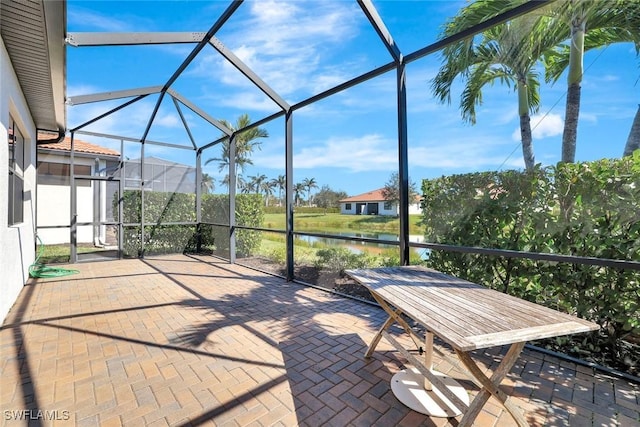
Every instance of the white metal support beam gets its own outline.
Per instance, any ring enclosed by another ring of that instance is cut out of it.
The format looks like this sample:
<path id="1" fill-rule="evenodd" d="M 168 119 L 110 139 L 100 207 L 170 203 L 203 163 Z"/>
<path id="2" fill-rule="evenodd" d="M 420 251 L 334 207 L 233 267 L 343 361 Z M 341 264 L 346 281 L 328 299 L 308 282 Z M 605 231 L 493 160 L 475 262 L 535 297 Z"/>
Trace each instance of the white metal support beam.
<path id="1" fill-rule="evenodd" d="M 184 105 L 190 109 L 195 113 L 214 126 L 220 130 L 228 136 L 231 136 L 232 131 L 226 127 L 223 123 L 216 119 L 211 116 L 184 97 L 172 89 L 168 89 L 167 92 L 171 96 L 179 101 Z"/>
<path id="2" fill-rule="evenodd" d="M 66 101 L 67 105 L 78 105 L 95 102 L 99 102 L 109 100 L 126 98 L 140 96 L 145 96 L 151 94 L 158 93 L 162 90 L 162 86 L 152 86 L 143 88 L 129 89 L 117 91 L 112 91 L 94 94 L 76 96 L 68 98 Z"/>
<path id="3" fill-rule="evenodd" d="M 290 109 L 290 105 L 282 98 L 255 73 L 232 52 L 224 46 L 224 44 L 215 36 L 210 39 L 209 43 L 228 61 L 234 66 L 274 102 L 284 111 L 288 111 Z"/>
<path id="4" fill-rule="evenodd" d="M 358 0 L 358 3 L 363 11 L 385 45 L 385 46 L 396 62 L 400 62 L 402 55 L 399 49 L 375 7 L 370 0 Z"/>
<path id="5" fill-rule="evenodd" d="M 206 33 L 202 32 L 129 32 L 123 33 L 101 32 L 71 32 L 67 34 L 65 41 L 68 45 L 76 47 L 89 46 L 139 45 L 197 43 L 203 40 Z"/>

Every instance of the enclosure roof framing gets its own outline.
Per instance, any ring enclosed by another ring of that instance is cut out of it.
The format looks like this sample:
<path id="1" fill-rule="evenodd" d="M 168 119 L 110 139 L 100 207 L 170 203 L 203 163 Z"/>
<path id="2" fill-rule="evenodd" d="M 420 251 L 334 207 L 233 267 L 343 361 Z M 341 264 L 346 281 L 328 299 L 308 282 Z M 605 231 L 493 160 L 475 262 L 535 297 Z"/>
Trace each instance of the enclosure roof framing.
<path id="1" fill-rule="evenodd" d="M 121 32 L 117 33 L 95 32 L 69 32 L 66 38 L 66 43 L 73 47 L 98 46 L 180 44 L 192 44 L 196 45 L 164 85 L 145 88 L 112 91 L 99 94 L 75 96 L 67 100 L 67 105 L 74 105 L 137 96 L 133 100 L 73 129 L 78 130 L 121 109 L 147 95 L 160 93 L 140 140 L 145 142 L 166 93 L 172 97 L 182 124 L 191 142 L 199 152 L 216 144 L 226 138 L 220 138 L 208 143 L 200 144 L 196 142 L 176 101 L 185 106 L 220 131 L 227 137 L 231 137 L 233 132 L 225 126 L 221 120 L 215 118 L 193 102 L 176 92 L 172 87 L 175 82 L 206 45 L 210 45 L 225 61 L 236 69 L 275 104 L 281 110 L 258 121 L 243 129 L 235 129 L 236 133 L 252 128 L 281 116 L 288 111 L 298 110 L 306 106 L 398 68 L 402 64 L 406 64 L 438 51 L 450 44 L 479 33 L 494 26 L 544 6 L 553 0 L 534 0 L 526 2 L 455 35 L 437 41 L 427 46 L 406 55 L 402 53 L 371 0 L 357 0 L 358 5 L 386 49 L 392 57 L 392 61 L 339 84 L 333 87 L 292 104 L 288 102 L 235 54 L 222 43 L 215 35 L 233 15 L 244 0 L 232 0 L 226 9 L 207 32 L 196 31 L 186 32 Z"/>
<path id="2" fill-rule="evenodd" d="M 69 32 L 65 41 L 69 45 L 74 47 L 89 46 L 106 46 L 131 45 L 175 44 L 200 43 L 207 33 L 201 32 L 120 32 L 116 33 L 110 32 Z"/>
<path id="3" fill-rule="evenodd" d="M 68 97 L 67 102 L 68 105 L 79 105 L 89 103 L 111 100 L 127 98 L 158 93 L 162 90 L 162 86 L 153 86 L 144 88 L 128 89 L 116 91 L 110 91 L 101 93 Z"/>

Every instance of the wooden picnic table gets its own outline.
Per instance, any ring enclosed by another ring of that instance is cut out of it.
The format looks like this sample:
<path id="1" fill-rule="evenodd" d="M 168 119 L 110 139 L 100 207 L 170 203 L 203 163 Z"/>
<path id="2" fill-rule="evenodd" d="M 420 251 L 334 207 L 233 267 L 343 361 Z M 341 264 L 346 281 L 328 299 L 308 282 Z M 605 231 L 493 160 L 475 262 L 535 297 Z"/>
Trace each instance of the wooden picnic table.
<path id="1" fill-rule="evenodd" d="M 453 417 L 464 413 L 459 426 L 471 426 L 490 396 L 499 400 L 520 426 L 528 425 L 523 415 L 499 386 L 516 361 L 527 341 L 596 330 L 600 327 L 595 323 L 530 302 L 422 266 L 406 266 L 367 269 L 347 270 L 346 274 L 368 289 L 376 300 L 389 316 L 371 342 L 364 357 L 369 358 L 383 336 L 412 364 L 413 368 L 394 375 L 391 386 L 398 399 L 413 409 L 432 416 Z M 433 335 L 450 345 L 481 389 L 470 405 L 467 391 L 456 381 L 432 370 Z M 504 345 L 511 345 L 503 359 L 489 379 L 470 356 L 472 350 Z M 424 364 L 402 346 L 387 330 L 392 324 L 398 322 L 420 348 L 424 345 L 425 355 Z M 425 338 L 418 337 L 402 315 L 407 316 L 425 328 Z"/>

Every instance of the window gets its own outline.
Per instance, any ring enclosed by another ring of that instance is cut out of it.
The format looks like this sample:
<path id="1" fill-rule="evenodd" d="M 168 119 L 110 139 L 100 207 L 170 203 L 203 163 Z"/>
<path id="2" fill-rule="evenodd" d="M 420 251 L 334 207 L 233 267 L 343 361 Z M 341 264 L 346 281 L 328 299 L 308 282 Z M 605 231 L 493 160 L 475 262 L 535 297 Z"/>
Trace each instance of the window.
<path id="1" fill-rule="evenodd" d="M 384 210 L 391 210 L 393 207 L 393 202 L 391 201 L 385 201 L 384 204 Z"/>
<path id="2" fill-rule="evenodd" d="M 345 210 L 351 210 L 352 208 L 351 203 L 346 203 L 345 206 Z"/>
<path id="3" fill-rule="evenodd" d="M 8 225 L 12 225 L 22 223 L 24 219 L 24 153 L 25 149 L 24 137 L 16 125 L 15 121 L 10 117 L 10 124 L 8 132 L 9 155 L 8 156 L 9 165 L 8 170 L 9 174 L 8 185 Z"/>
<path id="4" fill-rule="evenodd" d="M 51 185 L 55 185 L 70 186 L 70 164 L 47 162 L 38 162 L 37 170 L 38 176 L 38 184 Z M 74 175 L 91 175 L 91 166 L 85 165 L 74 165 Z M 76 180 L 76 186 L 90 187 L 91 181 L 82 179 L 84 180 Z"/>

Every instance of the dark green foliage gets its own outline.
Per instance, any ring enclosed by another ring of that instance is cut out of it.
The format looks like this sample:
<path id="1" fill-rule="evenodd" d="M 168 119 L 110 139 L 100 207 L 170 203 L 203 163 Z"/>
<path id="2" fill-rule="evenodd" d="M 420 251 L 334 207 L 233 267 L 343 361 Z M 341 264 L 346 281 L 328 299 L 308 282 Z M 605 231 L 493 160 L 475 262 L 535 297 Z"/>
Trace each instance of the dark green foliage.
<path id="1" fill-rule="evenodd" d="M 334 271 L 343 274 L 345 270 L 379 266 L 379 261 L 378 257 L 370 255 L 365 252 L 361 253 L 355 253 L 346 248 L 337 247 L 318 250 L 316 256 L 315 266 L 319 268 L 324 268 L 330 271 Z"/>
<path id="2" fill-rule="evenodd" d="M 230 239 L 228 227 L 210 225 L 205 223 L 229 224 L 229 197 L 222 195 L 202 195 L 201 214 L 203 224 L 196 227 L 195 195 L 182 193 L 145 192 L 144 197 L 144 215 L 145 219 L 144 242 L 144 250 L 146 254 L 177 253 L 197 251 L 206 248 L 223 257 L 229 258 L 229 245 Z M 236 223 L 243 226 L 260 227 L 264 217 L 262 196 L 255 194 L 241 194 L 236 197 Z M 250 230 L 236 229 L 236 247 L 239 257 L 253 254 L 260 244 L 261 232 Z M 140 191 L 133 190 L 124 192 L 124 224 L 140 223 L 142 199 Z M 139 226 L 125 226 L 124 237 L 124 256 L 135 257 L 142 255 L 141 233 Z M 173 222 L 190 222 L 194 225 L 166 225 Z"/>
<path id="3" fill-rule="evenodd" d="M 524 172 L 507 171 L 458 175 L 423 181 L 425 237 L 427 241 L 460 246 L 490 248 L 636 261 L 640 261 L 640 151 L 634 157 L 585 163 L 567 164 Z M 565 263 L 555 263 L 515 258 L 433 250 L 428 262 L 431 267 L 545 305 L 589 319 L 601 325 L 601 333 L 573 338 L 571 350 L 582 357 L 587 353 L 594 357 L 606 357 L 621 367 L 633 371 L 639 354 L 624 340 L 640 333 L 640 272 L 636 270 Z M 570 343 L 569 337 L 555 342 Z"/>
<path id="4" fill-rule="evenodd" d="M 312 207 L 308 207 L 300 206 L 294 208 L 294 213 L 299 214 L 315 214 L 320 213 L 324 214 L 331 213 L 340 213 L 340 208 L 332 208 Z M 269 214 L 285 214 L 287 209 L 283 206 L 269 206 L 264 208 L 264 213 Z"/>
<path id="5" fill-rule="evenodd" d="M 340 205 L 339 201 L 348 197 L 347 193 L 343 191 L 336 191 L 332 190 L 328 185 L 323 185 L 319 192 L 314 195 L 314 201 L 317 206 L 331 211 L 339 212 Z"/>

